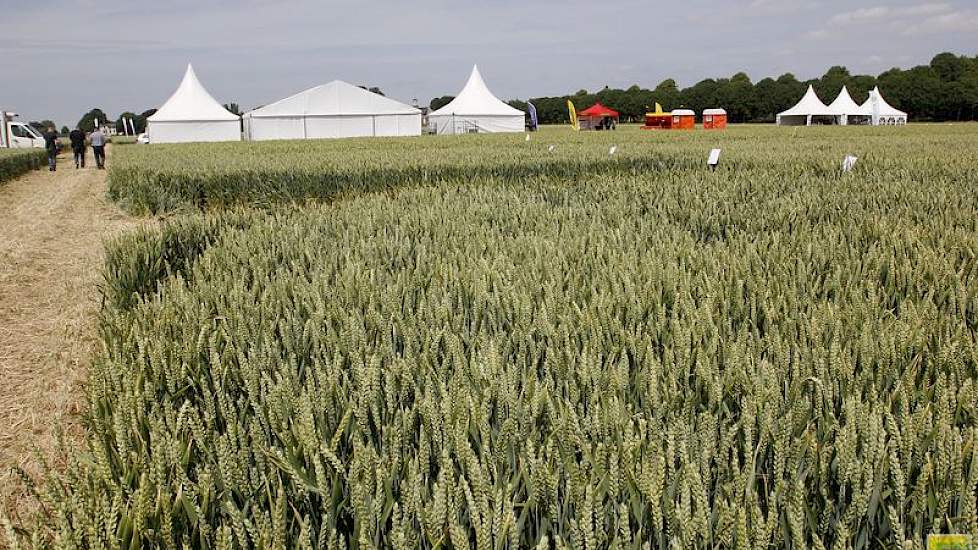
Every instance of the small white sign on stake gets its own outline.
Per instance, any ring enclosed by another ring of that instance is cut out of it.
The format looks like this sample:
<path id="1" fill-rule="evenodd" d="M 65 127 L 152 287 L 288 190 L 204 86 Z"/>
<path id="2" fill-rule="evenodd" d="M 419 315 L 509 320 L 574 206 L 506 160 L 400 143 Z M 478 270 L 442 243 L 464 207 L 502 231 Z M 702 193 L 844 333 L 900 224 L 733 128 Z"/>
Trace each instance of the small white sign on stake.
<path id="1" fill-rule="evenodd" d="M 708 165 L 710 166 L 711 170 L 715 170 L 720 160 L 720 156 L 722 149 L 716 148 L 711 150 L 708 159 Z"/>
<path id="2" fill-rule="evenodd" d="M 855 166 L 857 161 L 858 161 L 858 157 L 851 155 L 846 155 L 842 163 L 842 172 L 844 173 L 851 172 Z"/>
<path id="3" fill-rule="evenodd" d="M 555 145 L 551 144 L 548 149 L 549 152 L 552 153 L 555 151 L 556 147 Z"/>
<path id="4" fill-rule="evenodd" d="M 616 152 L 618 148 L 617 145 L 613 145 L 609 150 L 609 156 L 613 156 Z"/>
<path id="5" fill-rule="evenodd" d="M 529 142 L 530 140 L 530 134 L 527 133 L 526 136 L 525 141 Z"/>

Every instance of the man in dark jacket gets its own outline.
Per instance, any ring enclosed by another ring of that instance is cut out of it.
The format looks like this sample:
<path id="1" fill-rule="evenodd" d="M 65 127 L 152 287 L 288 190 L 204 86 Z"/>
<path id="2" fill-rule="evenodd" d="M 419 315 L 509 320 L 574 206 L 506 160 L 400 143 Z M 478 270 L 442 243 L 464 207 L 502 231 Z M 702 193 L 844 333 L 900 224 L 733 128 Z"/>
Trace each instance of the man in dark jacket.
<path id="1" fill-rule="evenodd" d="M 85 167 L 86 145 L 86 138 L 85 133 L 78 127 L 70 132 L 69 137 L 74 156 L 74 160 L 76 165 L 76 169 Z"/>
<path id="2" fill-rule="evenodd" d="M 51 126 L 44 135 L 45 147 L 48 155 L 49 171 L 56 171 L 57 156 L 60 149 L 60 144 L 57 132 Z"/>

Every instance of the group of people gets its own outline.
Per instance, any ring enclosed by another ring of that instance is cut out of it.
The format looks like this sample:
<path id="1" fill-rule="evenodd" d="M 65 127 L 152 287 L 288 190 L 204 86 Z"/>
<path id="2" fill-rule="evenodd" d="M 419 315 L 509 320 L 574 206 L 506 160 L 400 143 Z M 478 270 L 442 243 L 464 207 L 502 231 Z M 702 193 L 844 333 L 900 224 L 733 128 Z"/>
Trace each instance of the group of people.
<path id="1" fill-rule="evenodd" d="M 105 153 L 106 137 L 97 126 L 87 137 L 85 132 L 79 127 L 69 133 L 69 139 L 73 153 L 76 169 L 85 168 L 87 144 L 91 144 L 98 169 L 105 169 Z M 46 151 L 48 155 L 49 171 L 56 171 L 57 165 L 57 156 L 61 148 L 59 135 L 52 126 L 44 135 Z"/>

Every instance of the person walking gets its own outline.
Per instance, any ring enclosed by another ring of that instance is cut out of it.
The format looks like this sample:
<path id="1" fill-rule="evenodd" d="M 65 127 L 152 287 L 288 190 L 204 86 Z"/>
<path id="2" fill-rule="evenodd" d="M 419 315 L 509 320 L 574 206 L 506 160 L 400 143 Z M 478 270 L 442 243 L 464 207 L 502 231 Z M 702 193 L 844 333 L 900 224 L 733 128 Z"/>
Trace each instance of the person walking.
<path id="1" fill-rule="evenodd" d="M 69 137 L 74 156 L 74 160 L 76 165 L 76 169 L 85 167 L 86 147 L 86 137 L 84 132 L 78 127 L 70 132 Z"/>
<path id="2" fill-rule="evenodd" d="M 105 161 L 105 149 L 106 139 L 100 128 L 96 127 L 89 137 L 93 150 L 98 169 L 104 169 Z"/>
<path id="3" fill-rule="evenodd" d="M 49 171 L 56 171 L 57 156 L 60 150 L 60 144 L 57 132 L 54 127 L 49 127 L 46 133 L 44 133 L 45 147 L 48 155 Z"/>

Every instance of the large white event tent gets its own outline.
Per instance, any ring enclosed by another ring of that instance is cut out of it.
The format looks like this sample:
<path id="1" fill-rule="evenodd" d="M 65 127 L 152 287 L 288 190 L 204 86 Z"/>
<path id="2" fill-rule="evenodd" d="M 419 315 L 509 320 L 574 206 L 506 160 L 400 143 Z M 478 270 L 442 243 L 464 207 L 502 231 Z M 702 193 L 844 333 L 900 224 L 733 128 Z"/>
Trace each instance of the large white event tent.
<path id="1" fill-rule="evenodd" d="M 907 113 L 899 110 L 889 105 L 882 96 L 877 86 L 870 93 L 868 99 L 862 106 L 865 115 L 870 117 L 871 122 L 874 126 L 881 125 L 903 125 L 907 123 Z"/>
<path id="2" fill-rule="evenodd" d="M 849 93 L 847 87 L 843 86 L 837 98 L 828 106 L 824 105 L 810 85 L 805 95 L 797 105 L 777 115 L 777 124 L 787 126 L 810 125 L 815 121 L 829 122 L 841 125 L 857 124 L 890 125 L 907 124 L 907 114 L 892 107 L 883 99 L 877 87 L 871 91 L 867 100 L 861 105 L 856 104 Z"/>
<path id="3" fill-rule="evenodd" d="M 827 107 L 834 113 L 837 118 L 838 124 L 843 125 L 868 123 L 870 119 L 870 113 L 867 113 L 863 107 L 855 103 L 848 91 L 846 86 L 843 86 L 837 98 Z"/>
<path id="4" fill-rule="evenodd" d="M 214 142 L 219 141 L 241 141 L 240 117 L 228 111 L 206 91 L 198 79 L 192 66 L 188 64 L 187 70 L 181 84 L 174 93 L 158 111 L 147 120 L 150 143 Z"/>
<path id="5" fill-rule="evenodd" d="M 429 127 L 439 134 L 522 132 L 525 128 L 525 113 L 501 101 L 489 90 L 476 66 L 474 66 L 467 83 L 455 99 L 443 107 L 429 114 Z"/>
<path id="6" fill-rule="evenodd" d="M 793 107 L 777 115 L 776 119 L 777 125 L 790 126 L 798 126 L 803 125 L 810 126 L 815 118 L 821 118 L 828 117 L 834 120 L 836 117 L 835 111 L 832 110 L 820 100 L 814 90 L 813 86 L 810 85 L 806 93 L 800 101 Z"/>
<path id="7" fill-rule="evenodd" d="M 303 139 L 379 136 L 416 136 L 421 134 L 422 114 L 418 109 L 345 82 L 337 80 L 302 92 L 244 114 L 245 137 L 250 140 Z"/>

